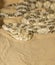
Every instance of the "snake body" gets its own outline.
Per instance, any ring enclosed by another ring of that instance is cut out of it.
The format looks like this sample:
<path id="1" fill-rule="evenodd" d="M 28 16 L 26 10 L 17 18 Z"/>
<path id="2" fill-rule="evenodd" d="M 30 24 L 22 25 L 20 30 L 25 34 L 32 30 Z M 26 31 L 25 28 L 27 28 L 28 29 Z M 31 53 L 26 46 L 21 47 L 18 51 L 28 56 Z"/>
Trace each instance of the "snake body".
<path id="1" fill-rule="evenodd" d="M 11 33 L 12 37 L 13 37 L 20 40 L 30 40 L 33 36 L 33 35 L 37 33 L 38 35 L 38 33 L 41 34 L 54 33 L 55 31 L 55 1 L 53 0 L 24 0 L 24 2 L 18 3 L 9 4 L 7 7 L 14 7 L 16 11 L 17 12 L 12 13 L 8 14 L 10 13 L 5 13 L 1 12 L 0 15 L 0 17 L 9 17 L 7 18 L 12 17 L 18 17 L 22 16 L 23 17 L 21 21 L 21 23 L 8 23 L 8 25 L 4 24 L 3 27 L 3 28 Z"/>

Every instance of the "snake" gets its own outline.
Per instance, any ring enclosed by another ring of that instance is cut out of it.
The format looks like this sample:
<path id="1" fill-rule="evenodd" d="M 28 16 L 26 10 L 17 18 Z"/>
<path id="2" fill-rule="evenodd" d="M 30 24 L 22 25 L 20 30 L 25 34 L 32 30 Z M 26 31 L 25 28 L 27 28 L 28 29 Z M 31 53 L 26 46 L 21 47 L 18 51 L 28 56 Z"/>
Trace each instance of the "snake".
<path id="1" fill-rule="evenodd" d="M 29 40 L 31 40 L 33 38 L 34 34 L 43 34 L 54 33 L 55 31 L 55 0 L 25 0 L 22 2 L 18 3 L 14 3 L 10 4 L 5 7 L 1 9 L 0 16 L 1 17 L 6 18 L 13 17 L 11 18 L 15 17 L 19 17 L 22 16 L 23 18 L 22 17 L 21 22 L 11 23 L 13 22 L 11 22 L 7 24 L 4 23 L 2 27 L 4 27 L 2 28 L 9 32 L 11 36 L 18 40 L 26 40 L 24 41 Z M 3 12 L 2 9 L 4 10 L 5 9 L 8 8 L 9 9 L 10 8 L 14 8 L 15 12 L 13 12 L 13 11 L 9 13 L 10 12 Z"/>

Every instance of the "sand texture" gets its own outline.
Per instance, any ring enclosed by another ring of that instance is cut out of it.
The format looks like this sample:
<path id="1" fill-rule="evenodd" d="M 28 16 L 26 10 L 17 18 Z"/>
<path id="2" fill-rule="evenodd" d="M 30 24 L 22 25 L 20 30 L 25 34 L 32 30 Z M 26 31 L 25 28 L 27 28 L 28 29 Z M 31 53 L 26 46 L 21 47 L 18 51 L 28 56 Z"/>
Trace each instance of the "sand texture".
<path id="1" fill-rule="evenodd" d="M 32 40 L 24 42 L 25 41 L 18 41 L 10 37 L 7 33 L 6 31 L 5 33 L 5 31 L 1 29 L 0 32 L 0 65 L 55 65 L 55 39 L 53 38 L 55 38 L 54 34 L 52 35 L 50 34 L 45 36 L 43 35 L 36 35 Z"/>

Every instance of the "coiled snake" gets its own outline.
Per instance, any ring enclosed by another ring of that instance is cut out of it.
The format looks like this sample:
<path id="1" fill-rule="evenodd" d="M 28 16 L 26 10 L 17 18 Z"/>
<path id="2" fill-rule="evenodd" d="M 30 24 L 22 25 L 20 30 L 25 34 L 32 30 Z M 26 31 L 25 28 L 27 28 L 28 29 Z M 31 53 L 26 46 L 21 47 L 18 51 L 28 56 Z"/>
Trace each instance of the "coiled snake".
<path id="1" fill-rule="evenodd" d="M 12 22 L 7 24 L 4 23 L 4 25 L 2 27 L 12 35 L 12 37 L 13 37 L 18 40 L 26 40 L 24 41 L 29 40 L 33 37 L 33 35 L 37 33 L 37 34 L 41 34 L 54 33 L 55 31 L 55 1 L 53 0 L 24 0 L 24 2 L 18 3 L 16 3 L 10 4 L 3 8 L 4 9 L 9 8 L 7 9 L 11 8 L 9 9 L 14 9 L 14 11 L 10 12 L 5 12 L 7 11 L 3 12 L 1 9 L 0 17 L 8 18 L 19 17 L 21 16 L 22 17 L 21 22 L 17 22 L 13 23 Z"/>

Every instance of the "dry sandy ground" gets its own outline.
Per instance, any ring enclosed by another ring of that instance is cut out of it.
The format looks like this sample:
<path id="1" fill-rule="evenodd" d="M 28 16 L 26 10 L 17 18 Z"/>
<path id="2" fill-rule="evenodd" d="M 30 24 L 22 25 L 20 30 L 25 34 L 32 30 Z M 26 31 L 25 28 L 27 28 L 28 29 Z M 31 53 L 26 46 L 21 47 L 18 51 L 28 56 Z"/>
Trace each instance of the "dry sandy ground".
<path id="1" fill-rule="evenodd" d="M 18 41 L 9 36 L 6 31 L 5 31 L 1 29 L 0 30 L 0 65 L 55 65 L 55 38 L 54 34 L 50 35 L 52 34 L 46 35 L 36 35 L 32 40 L 24 42 L 25 41 Z"/>
<path id="2" fill-rule="evenodd" d="M 41 35 L 35 35 L 33 39 L 29 41 L 23 42 L 25 41 L 19 41 L 18 39 L 18 41 L 14 39 L 10 36 L 7 34 L 7 32 L 2 29 L 0 29 L 0 65 L 55 65 L 55 34 Z M 17 0 L 6 0 L 4 1 L 8 4 L 9 3 L 19 1 Z"/>

